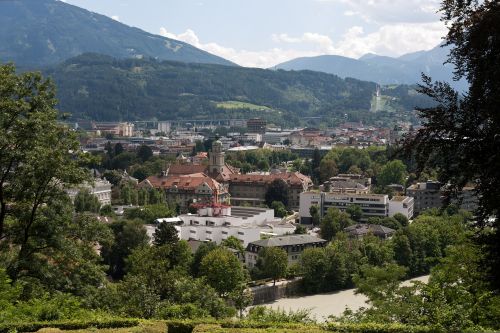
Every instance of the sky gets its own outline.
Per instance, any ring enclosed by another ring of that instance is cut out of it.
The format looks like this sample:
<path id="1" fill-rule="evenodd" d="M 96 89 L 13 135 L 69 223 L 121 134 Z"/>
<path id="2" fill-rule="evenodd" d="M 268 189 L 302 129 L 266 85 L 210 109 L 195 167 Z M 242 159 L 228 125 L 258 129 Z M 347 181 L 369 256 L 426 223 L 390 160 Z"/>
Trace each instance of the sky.
<path id="1" fill-rule="evenodd" d="M 65 0 L 65 2 L 108 16 L 123 23 L 156 34 L 186 42 L 196 47 L 232 61 L 242 66 L 267 68 L 298 57 L 332 54 L 356 58 L 368 53 L 394 57 L 421 50 L 428 50 L 438 45 L 446 33 L 445 25 L 441 21 L 438 11 L 441 0 Z"/>

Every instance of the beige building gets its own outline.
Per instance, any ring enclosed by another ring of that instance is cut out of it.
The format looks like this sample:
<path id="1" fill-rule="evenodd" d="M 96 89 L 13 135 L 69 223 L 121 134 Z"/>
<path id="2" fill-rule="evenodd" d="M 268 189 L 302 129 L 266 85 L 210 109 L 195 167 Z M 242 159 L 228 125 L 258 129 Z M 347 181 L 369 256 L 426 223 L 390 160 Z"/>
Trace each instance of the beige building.
<path id="1" fill-rule="evenodd" d="M 278 179 L 282 180 L 286 185 L 288 189 L 288 205 L 290 209 L 298 209 L 300 201 L 300 193 L 306 191 L 312 186 L 312 182 L 310 178 L 298 172 L 285 172 L 281 173 L 278 173 L 266 175 L 250 174 L 236 174 L 231 177 L 229 181 L 229 191 L 231 195 L 231 202 L 235 205 L 249 204 L 253 206 L 257 206 L 265 204 L 265 197 L 270 184 L 275 180 Z"/>
<path id="2" fill-rule="evenodd" d="M 195 203 L 225 203 L 229 201 L 229 195 L 226 186 L 222 184 L 202 173 L 190 174 L 192 175 L 175 176 L 161 175 L 151 176 L 139 184 L 139 187 L 152 188 L 161 189 L 165 191 L 167 202 L 172 203 L 176 203 L 180 205 L 182 211 L 186 211 L 190 204 Z"/>

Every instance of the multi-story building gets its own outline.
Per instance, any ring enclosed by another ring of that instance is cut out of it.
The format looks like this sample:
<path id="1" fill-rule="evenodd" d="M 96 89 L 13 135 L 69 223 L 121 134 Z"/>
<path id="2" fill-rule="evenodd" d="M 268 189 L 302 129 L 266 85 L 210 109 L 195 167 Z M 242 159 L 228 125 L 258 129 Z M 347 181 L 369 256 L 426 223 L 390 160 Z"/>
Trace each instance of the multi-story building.
<path id="1" fill-rule="evenodd" d="M 181 210 L 186 211 L 189 206 L 193 203 L 224 203 L 229 202 L 229 194 L 227 190 L 227 186 L 222 184 L 202 173 L 193 173 L 195 174 L 176 176 L 169 176 L 165 174 L 151 176 L 139 184 L 139 187 L 162 189 L 165 193 L 167 202 L 172 203 L 176 203 L 180 205 Z"/>
<path id="2" fill-rule="evenodd" d="M 264 134 L 266 130 L 267 123 L 266 120 L 258 118 L 255 118 L 247 120 L 246 125 L 248 134 L 249 133 L 255 133 Z"/>
<path id="3" fill-rule="evenodd" d="M 78 188 L 67 189 L 67 193 L 73 202 L 76 196 L 82 189 L 86 189 L 92 194 L 96 196 L 101 206 L 107 205 L 111 205 L 111 188 L 112 186 L 110 182 L 105 179 L 95 178 L 92 183 L 86 183 Z"/>
<path id="4" fill-rule="evenodd" d="M 264 239 L 251 242 L 246 246 L 245 261 L 247 267 L 251 268 L 256 265 L 260 251 L 265 248 L 274 247 L 278 247 L 282 249 L 287 253 L 288 259 L 288 264 L 292 264 L 298 262 L 303 251 L 308 248 L 319 247 L 325 247 L 328 241 L 311 235 L 303 234 L 301 235 L 288 235 Z"/>
<path id="5" fill-rule="evenodd" d="M 414 210 L 416 216 L 426 209 L 442 207 L 446 194 L 446 186 L 441 186 L 441 183 L 434 181 L 426 181 L 428 182 L 414 184 L 408 187 L 406 190 L 407 195 L 414 198 L 415 205 Z M 459 208 L 470 211 L 476 210 L 478 206 L 478 198 L 474 187 L 470 186 L 465 186 L 456 198 L 452 198 L 451 203 L 456 204 Z"/>
<path id="6" fill-rule="evenodd" d="M 357 182 L 350 180 L 331 180 L 323 183 L 320 188 L 325 192 L 340 193 L 365 194 L 369 192 L 369 188 Z"/>
<path id="7" fill-rule="evenodd" d="M 312 186 L 312 182 L 310 178 L 298 172 L 284 172 L 265 175 L 251 174 L 236 174 L 232 175 L 229 181 L 229 191 L 231 195 L 231 202 L 236 205 L 240 205 L 245 203 L 254 206 L 265 204 L 265 197 L 270 184 L 277 179 L 282 180 L 288 189 L 288 206 L 292 209 L 298 209 L 300 201 L 300 193 L 306 191 Z"/>
<path id="8" fill-rule="evenodd" d="M 442 200 L 441 183 L 434 181 L 426 181 L 428 182 L 414 184 L 410 186 L 406 189 L 406 195 L 414 198 L 414 214 L 417 215 L 423 211 L 430 208 L 438 208 L 442 206 Z"/>
<path id="9" fill-rule="evenodd" d="M 176 227 L 180 238 L 186 240 L 191 240 L 210 241 L 219 244 L 224 240 L 231 236 L 237 238 L 245 248 L 251 242 L 261 239 L 261 235 L 282 235 L 294 232 L 295 226 L 286 222 L 282 222 L 280 218 L 274 218 L 274 210 L 270 209 L 253 207 L 232 207 L 228 205 L 222 205 L 212 204 L 210 205 L 200 205 L 197 214 L 185 214 L 178 217 L 182 222 L 179 226 L 175 220 Z"/>
<path id="10" fill-rule="evenodd" d="M 134 134 L 134 124 L 126 122 L 114 123 L 116 122 L 103 122 L 99 123 L 92 123 L 92 129 L 99 133 L 99 135 L 111 134 L 123 137 L 132 137 Z"/>
<path id="11" fill-rule="evenodd" d="M 394 196 L 389 202 L 389 212 L 393 215 L 399 213 L 403 214 L 406 218 L 410 219 L 413 217 L 414 213 L 414 199 L 413 197 L 405 196 Z"/>
<path id="12" fill-rule="evenodd" d="M 411 200 L 404 198 L 396 198 L 396 202 L 391 205 L 391 201 L 388 196 L 384 194 L 352 193 L 311 192 L 304 192 L 300 194 L 300 205 L 299 212 L 300 222 L 304 224 L 311 223 L 310 207 L 314 205 L 318 206 L 321 218 L 325 215 L 328 209 L 332 207 L 344 211 L 351 205 L 358 205 L 362 211 L 361 221 L 365 221 L 371 217 L 382 217 L 392 216 L 399 212 L 403 212 L 403 202 L 408 207 L 405 216 L 411 219 L 412 215 Z"/>

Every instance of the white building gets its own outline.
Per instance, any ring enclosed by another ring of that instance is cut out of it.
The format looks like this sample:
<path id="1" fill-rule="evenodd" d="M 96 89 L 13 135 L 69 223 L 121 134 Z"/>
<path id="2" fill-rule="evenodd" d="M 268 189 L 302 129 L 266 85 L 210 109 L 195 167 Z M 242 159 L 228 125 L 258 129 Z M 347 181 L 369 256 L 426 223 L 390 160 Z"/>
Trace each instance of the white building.
<path id="1" fill-rule="evenodd" d="M 170 132 L 171 128 L 171 123 L 168 121 L 159 121 L 157 127 L 158 132 L 162 132 L 168 134 Z"/>
<path id="2" fill-rule="evenodd" d="M 87 189 L 89 192 L 97 197 L 101 205 L 102 206 L 111 204 L 111 183 L 105 179 L 94 178 L 92 185 L 87 183 L 77 188 L 68 189 L 67 192 L 73 202 L 78 193 L 83 189 Z"/>
<path id="3" fill-rule="evenodd" d="M 389 202 L 389 210 L 390 216 L 392 216 L 398 213 L 402 214 L 409 219 L 413 218 L 414 202 L 414 198 L 406 196 L 394 196 Z"/>
<path id="4" fill-rule="evenodd" d="M 306 224 L 311 223 L 310 206 L 315 205 L 319 206 L 320 217 L 324 216 L 329 208 L 334 207 L 344 212 L 350 205 L 359 205 L 363 213 L 361 220 L 365 221 L 370 217 L 382 217 L 392 216 L 397 213 L 401 213 L 410 218 L 413 216 L 413 199 L 406 197 L 394 197 L 397 199 L 389 200 L 388 195 L 384 194 L 350 193 L 313 192 L 304 192 L 300 194 L 299 211 L 300 222 Z"/>
<path id="5" fill-rule="evenodd" d="M 187 214 L 178 216 L 184 223 L 176 226 L 180 239 L 189 240 L 211 241 L 218 244 L 229 237 L 234 235 L 245 247 L 249 243 L 260 239 L 262 234 L 281 235 L 294 233 L 295 227 L 289 223 L 281 222 L 281 219 L 274 217 L 274 210 L 270 209 L 253 207 L 235 207 L 219 205 L 217 206 L 204 206 L 199 209 L 197 214 Z"/>

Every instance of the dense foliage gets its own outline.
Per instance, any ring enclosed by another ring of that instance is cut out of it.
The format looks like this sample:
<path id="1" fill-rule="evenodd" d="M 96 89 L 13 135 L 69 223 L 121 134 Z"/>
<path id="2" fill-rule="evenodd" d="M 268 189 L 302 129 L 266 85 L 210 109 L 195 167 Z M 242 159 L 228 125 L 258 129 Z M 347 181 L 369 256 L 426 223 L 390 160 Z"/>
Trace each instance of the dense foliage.
<path id="1" fill-rule="evenodd" d="M 137 59 L 117 60 L 107 56 L 92 54 L 84 54 L 45 71 L 59 86 L 58 95 L 60 109 L 72 113 L 74 118 L 84 118 L 96 120 L 111 120 L 180 119 L 240 118 L 263 117 L 273 122 L 284 125 L 296 125 L 304 122 L 304 117 L 322 117 L 325 124 L 343 120 L 345 113 L 351 114 L 351 120 L 362 120 L 370 122 L 377 118 L 392 121 L 388 114 L 375 114 L 369 112 L 371 99 L 377 84 L 348 78 L 343 80 L 334 75 L 309 71 L 293 72 L 199 64 L 190 64 L 171 62 L 161 62 L 149 59 Z M 263 111 L 258 108 L 250 109 L 244 104 L 239 108 L 224 108 L 216 103 L 235 100 L 269 108 Z M 410 100 L 403 108 L 402 115 L 414 108 L 417 103 L 408 93 L 411 89 L 407 87 L 405 93 Z"/>
<path id="2" fill-rule="evenodd" d="M 498 203 L 500 199 L 500 154 L 498 148 L 500 135 L 499 128 L 498 106 L 500 102 L 500 19 L 500 3 L 494 0 L 478 1 L 443 1 L 442 12 L 444 21 L 448 22 L 450 27 L 446 40 L 447 45 L 452 46 L 448 62 L 454 64 L 457 78 L 465 77 L 470 85 L 469 91 L 462 95 L 452 89 L 448 83 L 432 82 L 430 77 L 425 77 L 420 91 L 436 100 L 438 107 L 419 109 L 424 126 L 414 135 L 407 138 L 406 147 L 409 154 L 414 154 L 421 169 L 428 165 L 437 166 L 439 179 L 445 183 L 449 183 L 450 196 L 453 196 L 469 182 L 476 184 L 476 189 L 479 196 L 478 227 L 483 228 L 485 232 L 480 233 L 480 243 L 489 245 L 489 256 L 483 268 L 490 271 L 490 281 L 500 288 L 500 236 Z"/>

